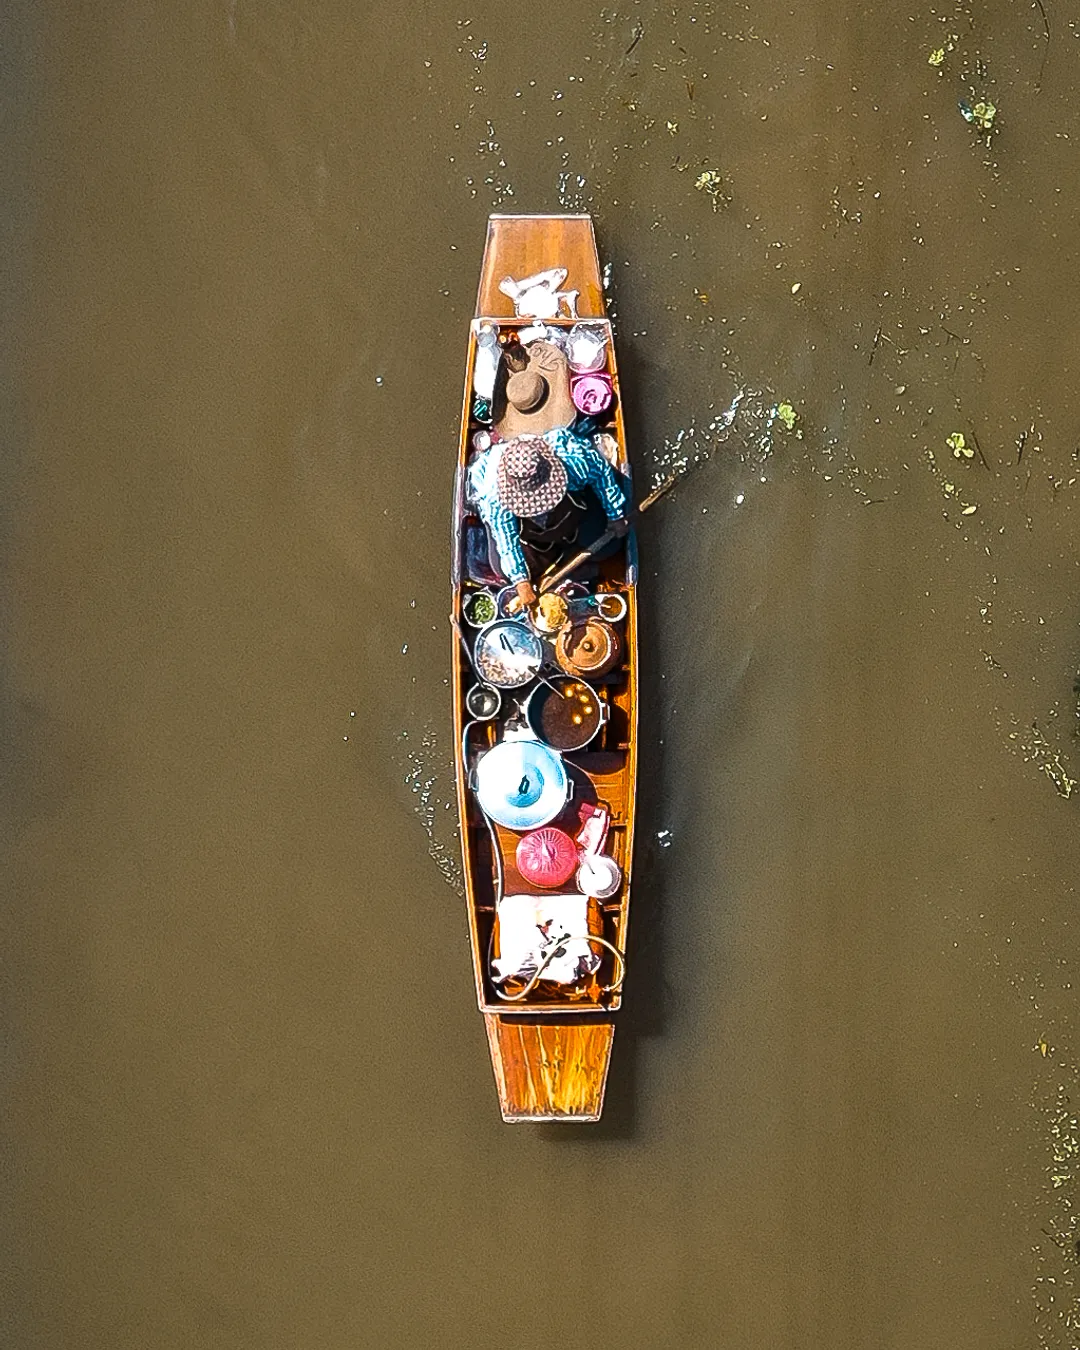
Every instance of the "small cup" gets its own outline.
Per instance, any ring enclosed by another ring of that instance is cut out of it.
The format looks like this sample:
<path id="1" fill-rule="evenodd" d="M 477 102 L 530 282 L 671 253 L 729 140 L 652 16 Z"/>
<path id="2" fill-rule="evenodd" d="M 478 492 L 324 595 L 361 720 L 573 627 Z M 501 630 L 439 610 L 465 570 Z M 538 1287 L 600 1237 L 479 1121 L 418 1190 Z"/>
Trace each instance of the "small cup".
<path id="1" fill-rule="evenodd" d="M 471 591 L 462 606 L 462 613 L 468 626 L 478 629 L 483 627 L 498 617 L 498 607 L 496 596 L 489 589 Z"/>
<path id="2" fill-rule="evenodd" d="M 499 591 L 496 596 L 496 604 L 499 618 L 508 618 L 527 623 L 528 613 L 523 606 L 517 608 L 511 613 L 510 603 L 517 600 L 517 590 L 515 585 L 510 585 Z"/>
<path id="3" fill-rule="evenodd" d="M 620 592 L 602 592 L 595 597 L 595 607 L 599 616 L 608 622 L 613 623 L 621 621 L 626 615 L 628 608 L 627 600 Z"/>
<path id="4" fill-rule="evenodd" d="M 468 714 L 478 721 L 490 721 L 498 715 L 501 708 L 501 695 L 498 690 L 491 686 L 480 683 L 472 686 L 467 692 L 465 701 Z"/>
<path id="5" fill-rule="evenodd" d="M 617 863 L 609 855 L 597 853 L 585 857 L 578 868 L 576 880 L 580 891 L 584 894 L 599 900 L 608 899 L 617 892 L 622 883 L 622 873 Z"/>

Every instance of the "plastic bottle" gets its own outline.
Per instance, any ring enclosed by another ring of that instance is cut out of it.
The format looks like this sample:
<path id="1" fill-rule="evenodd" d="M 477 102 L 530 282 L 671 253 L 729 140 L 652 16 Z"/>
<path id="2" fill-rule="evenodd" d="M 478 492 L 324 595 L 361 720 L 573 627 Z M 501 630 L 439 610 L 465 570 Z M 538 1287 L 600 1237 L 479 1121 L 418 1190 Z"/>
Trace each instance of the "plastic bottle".
<path id="1" fill-rule="evenodd" d="M 474 369 L 474 391 L 476 395 L 490 404 L 493 394 L 496 375 L 500 357 L 500 350 L 497 330 L 491 324 L 483 324 L 479 328 Z"/>

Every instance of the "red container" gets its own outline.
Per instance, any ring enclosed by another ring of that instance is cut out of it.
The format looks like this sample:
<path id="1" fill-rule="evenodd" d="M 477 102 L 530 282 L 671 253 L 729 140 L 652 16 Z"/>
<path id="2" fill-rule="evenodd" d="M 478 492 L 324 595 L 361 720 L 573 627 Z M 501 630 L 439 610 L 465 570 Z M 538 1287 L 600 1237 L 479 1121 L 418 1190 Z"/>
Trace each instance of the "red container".
<path id="1" fill-rule="evenodd" d="M 522 877 L 532 884 L 547 889 L 556 888 L 566 883 L 575 872 L 579 859 L 578 849 L 571 837 L 559 828 L 546 826 L 526 834 L 519 841 L 516 851 L 516 866 Z"/>

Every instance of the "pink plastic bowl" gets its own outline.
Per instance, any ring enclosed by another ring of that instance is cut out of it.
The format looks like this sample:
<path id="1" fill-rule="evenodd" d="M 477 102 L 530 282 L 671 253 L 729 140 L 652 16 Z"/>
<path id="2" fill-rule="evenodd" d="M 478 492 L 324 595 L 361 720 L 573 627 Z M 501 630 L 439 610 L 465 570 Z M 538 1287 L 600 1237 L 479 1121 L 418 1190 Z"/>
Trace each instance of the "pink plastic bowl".
<path id="1" fill-rule="evenodd" d="M 603 413 L 613 402 L 613 389 L 610 377 L 605 374 L 587 374 L 574 378 L 571 385 L 571 394 L 574 405 L 578 410 L 587 415 L 593 416 Z"/>

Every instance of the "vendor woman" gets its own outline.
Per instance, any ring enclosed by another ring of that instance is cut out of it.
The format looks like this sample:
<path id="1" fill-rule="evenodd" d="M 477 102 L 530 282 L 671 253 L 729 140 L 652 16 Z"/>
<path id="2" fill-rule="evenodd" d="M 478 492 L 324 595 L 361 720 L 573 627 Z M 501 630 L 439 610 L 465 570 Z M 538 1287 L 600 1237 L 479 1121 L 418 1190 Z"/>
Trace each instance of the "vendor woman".
<path id="1" fill-rule="evenodd" d="M 607 519 L 619 536 L 626 533 L 627 496 L 609 463 L 590 442 L 564 426 L 545 431 L 542 435 L 525 434 L 494 444 L 475 458 L 468 471 L 467 490 L 489 531 L 503 575 L 514 585 L 521 605 L 530 606 L 537 600 L 522 545 L 541 557 L 551 553 L 550 561 L 556 561 L 556 550 L 574 541 L 586 511 L 570 495 L 589 486 L 598 500 Z"/>

